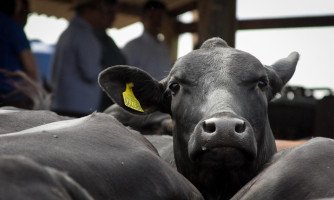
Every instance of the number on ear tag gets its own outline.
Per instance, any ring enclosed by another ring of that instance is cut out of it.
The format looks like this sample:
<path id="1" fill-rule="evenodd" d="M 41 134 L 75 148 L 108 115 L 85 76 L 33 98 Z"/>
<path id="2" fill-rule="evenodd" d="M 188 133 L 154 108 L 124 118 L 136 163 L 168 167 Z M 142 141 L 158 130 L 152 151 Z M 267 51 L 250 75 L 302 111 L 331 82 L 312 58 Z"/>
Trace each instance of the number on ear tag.
<path id="1" fill-rule="evenodd" d="M 134 85 L 131 81 L 131 83 L 126 83 L 126 88 L 124 92 L 123 93 L 123 98 L 125 106 L 126 106 L 132 109 L 140 112 L 144 112 L 144 111 L 141 106 L 140 103 L 135 96 L 132 90 L 132 89 Z"/>

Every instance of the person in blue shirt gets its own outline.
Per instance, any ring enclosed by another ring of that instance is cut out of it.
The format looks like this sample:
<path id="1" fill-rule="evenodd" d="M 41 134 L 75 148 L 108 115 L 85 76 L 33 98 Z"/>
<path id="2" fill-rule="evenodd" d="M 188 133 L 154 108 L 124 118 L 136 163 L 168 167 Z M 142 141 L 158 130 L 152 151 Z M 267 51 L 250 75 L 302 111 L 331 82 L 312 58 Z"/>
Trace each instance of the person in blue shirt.
<path id="1" fill-rule="evenodd" d="M 70 22 L 68 27 L 61 35 L 57 43 L 54 56 L 52 68 L 52 86 L 53 96 L 51 104 L 51 109 L 59 114 L 74 117 L 79 117 L 87 115 L 99 109 L 102 96 L 102 91 L 99 86 L 97 81 L 98 75 L 101 70 L 102 48 L 100 43 L 94 33 L 94 29 L 102 27 L 109 12 L 108 4 L 113 3 L 113 0 L 75 0 L 73 6 L 76 14 Z"/>
<path id="2" fill-rule="evenodd" d="M 111 37 L 106 33 L 107 29 L 112 27 L 114 22 L 116 18 L 117 9 L 118 5 L 118 1 L 116 0 L 109 0 L 109 2 L 106 7 L 106 11 L 107 13 L 104 18 L 103 21 L 106 23 L 102 23 L 100 27 L 95 27 L 94 30 L 95 35 L 100 43 L 102 49 L 101 66 L 101 71 L 107 68 L 108 67 L 116 65 L 125 65 L 126 61 L 125 57 L 122 52 Z M 103 92 L 101 100 L 100 105 L 99 111 L 103 111 L 113 104 L 112 100 L 108 97 L 106 93 Z"/>
<path id="3" fill-rule="evenodd" d="M 27 15 L 29 13 L 27 0 L 1 0 L 0 5 L 0 70 L 6 70 L 12 72 L 19 70 L 24 72 L 33 80 L 37 82 L 39 81 L 39 76 L 38 69 L 35 62 L 34 57 L 31 51 L 29 42 L 23 29 L 25 24 Z M 30 102 L 28 98 L 18 91 L 11 83 L 21 80 L 8 76 L 4 73 L 0 73 L 0 106 L 14 106 L 24 108 L 29 108 L 31 102 Z M 26 16 L 21 15 L 25 12 Z"/>

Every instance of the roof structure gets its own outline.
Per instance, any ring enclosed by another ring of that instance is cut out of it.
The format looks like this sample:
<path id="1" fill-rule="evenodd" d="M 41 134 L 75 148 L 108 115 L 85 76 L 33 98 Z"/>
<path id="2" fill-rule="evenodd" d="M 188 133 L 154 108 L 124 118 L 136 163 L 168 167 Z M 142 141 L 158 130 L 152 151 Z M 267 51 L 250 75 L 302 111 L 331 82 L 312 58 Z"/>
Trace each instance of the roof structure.
<path id="1" fill-rule="evenodd" d="M 319 16 L 297 17 L 276 19 L 261 19 L 241 20 L 236 17 L 236 0 L 161 0 L 167 5 L 169 19 L 165 24 L 164 32 L 167 43 L 171 49 L 174 58 L 176 54 L 177 40 L 179 34 L 186 32 L 198 33 L 198 44 L 207 39 L 216 36 L 222 37 L 230 46 L 234 46 L 235 42 L 235 34 L 237 30 L 252 29 L 280 28 L 303 27 L 328 26 L 334 26 L 334 16 Z M 32 12 L 49 16 L 61 17 L 70 19 L 73 14 L 71 7 L 72 0 L 29 0 Z M 121 28 L 141 20 L 139 18 L 142 6 L 146 0 L 119 0 L 119 9 L 116 20 L 114 24 L 114 28 Z M 177 20 L 177 16 L 191 10 L 196 10 L 198 14 L 198 20 L 189 24 L 182 23 Z"/>
<path id="2" fill-rule="evenodd" d="M 44 14 L 48 16 L 54 16 L 58 18 L 62 18 L 69 19 L 73 16 L 73 11 L 71 8 L 72 0 L 30 0 L 31 11 L 40 14 Z M 142 6 L 146 0 L 119 0 L 119 12 L 115 24 L 114 24 L 116 28 L 121 28 L 133 23 L 139 21 L 139 17 Z M 175 16 L 196 8 L 196 0 L 166 0 L 162 1 L 165 2 L 168 10 L 168 15 Z"/>

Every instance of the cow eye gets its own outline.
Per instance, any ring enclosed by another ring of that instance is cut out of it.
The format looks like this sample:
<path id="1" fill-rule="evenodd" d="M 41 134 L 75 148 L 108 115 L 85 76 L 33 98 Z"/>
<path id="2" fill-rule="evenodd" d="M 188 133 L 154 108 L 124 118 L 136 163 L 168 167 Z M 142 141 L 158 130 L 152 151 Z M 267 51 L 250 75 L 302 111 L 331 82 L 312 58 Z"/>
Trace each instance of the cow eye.
<path id="1" fill-rule="evenodd" d="M 171 90 L 172 95 L 174 95 L 179 91 L 180 87 L 181 86 L 177 83 L 171 83 L 169 86 L 170 92 Z"/>
<path id="2" fill-rule="evenodd" d="M 261 90 L 262 89 L 268 85 L 268 81 L 265 79 L 263 78 L 259 80 L 258 82 L 258 86 Z"/>

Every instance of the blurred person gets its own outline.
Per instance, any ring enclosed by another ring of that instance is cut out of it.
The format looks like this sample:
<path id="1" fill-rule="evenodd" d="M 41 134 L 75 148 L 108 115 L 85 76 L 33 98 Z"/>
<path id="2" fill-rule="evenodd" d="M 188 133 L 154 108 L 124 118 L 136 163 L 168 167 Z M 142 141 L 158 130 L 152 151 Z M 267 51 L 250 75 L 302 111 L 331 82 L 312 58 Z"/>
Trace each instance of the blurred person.
<path id="1" fill-rule="evenodd" d="M 95 35 L 100 43 L 102 50 L 101 67 L 101 71 L 106 68 L 115 65 L 123 65 L 127 63 L 123 54 L 112 38 L 108 35 L 106 31 L 107 29 L 112 27 L 116 17 L 118 0 L 108 0 L 105 8 L 103 14 L 104 12 L 104 17 L 100 27 L 95 28 L 94 31 Z M 102 93 L 102 98 L 101 98 L 99 110 L 103 111 L 108 107 L 113 104 L 112 100 L 104 93 Z"/>
<path id="2" fill-rule="evenodd" d="M 28 1 L 26 0 L 1 0 L 0 5 L 0 69 L 11 72 L 22 71 L 28 75 L 33 81 L 40 82 L 39 74 L 34 57 L 31 51 L 29 42 L 23 29 L 26 23 L 27 17 L 30 11 Z M 16 89 L 13 85 L 20 81 L 20 78 L 11 76 L 6 76 L 6 73 L 0 73 L 0 106 L 9 105 L 29 109 L 31 106 L 31 102 L 29 98 Z"/>
<path id="3" fill-rule="evenodd" d="M 138 67 L 142 69 L 147 72 L 157 80 L 161 80 L 169 73 L 172 63 L 169 50 L 166 44 L 161 40 L 159 36 L 161 29 L 163 20 L 166 14 L 166 7 L 164 3 L 160 1 L 156 0 L 148 0 L 144 5 L 142 9 L 142 16 L 141 18 L 144 28 L 142 35 L 129 42 L 124 46 L 123 51 L 126 57 L 128 64 L 134 66 Z"/>
<path id="4" fill-rule="evenodd" d="M 97 80 L 98 75 L 101 70 L 102 49 L 100 44 L 94 33 L 94 29 L 102 27 L 105 23 L 104 18 L 108 0 L 75 0 L 73 7 L 75 11 L 75 16 L 70 22 L 68 27 L 61 35 L 57 43 L 54 56 L 52 71 L 52 84 L 53 96 L 51 105 L 51 109 L 59 114 L 68 116 L 77 117 L 84 116 L 98 110 L 100 104 L 102 91 L 99 86 Z"/>

